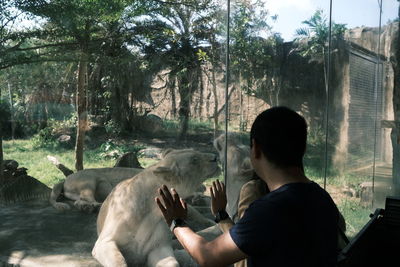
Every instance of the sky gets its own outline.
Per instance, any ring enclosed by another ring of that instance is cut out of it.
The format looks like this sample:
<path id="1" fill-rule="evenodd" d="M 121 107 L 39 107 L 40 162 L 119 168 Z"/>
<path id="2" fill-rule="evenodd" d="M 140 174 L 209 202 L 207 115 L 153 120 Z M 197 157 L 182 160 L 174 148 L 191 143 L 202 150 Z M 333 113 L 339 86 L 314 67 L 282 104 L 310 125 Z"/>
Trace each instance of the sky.
<path id="1" fill-rule="evenodd" d="M 303 26 L 301 22 L 310 18 L 317 8 L 321 8 L 329 18 L 329 12 L 330 0 L 263 0 L 265 3 L 265 7 L 269 12 L 270 15 L 278 15 L 277 21 L 272 24 L 274 31 L 281 33 L 285 41 L 291 41 L 294 37 L 295 30 Z M 377 27 L 379 24 L 379 7 L 378 0 L 333 0 L 332 9 L 332 18 L 335 23 L 346 23 L 348 28 L 353 28 L 359 26 L 366 26 Z M 396 0 L 382 0 L 382 25 L 384 25 L 390 20 L 397 18 L 398 14 L 398 8 L 399 2 Z"/>
<path id="2" fill-rule="evenodd" d="M 276 22 L 269 21 L 273 27 L 273 31 L 280 33 L 285 41 L 291 41 L 295 36 L 295 30 L 303 26 L 302 21 L 309 19 L 318 8 L 322 9 L 328 18 L 329 12 L 330 0 L 261 0 L 265 2 L 265 7 L 271 16 L 277 14 L 278 18 Z M 332 17 L 334 22 L 347 24 L 347 28 L 353 28 L 359 26 L 363 26 L 378 27 L 379 23 L 379 0 L 333 0 L 332 11 Z M 398 8 L 399 2 L 396 0 L 382 0 L 382 25 L 384 25 L 390 20 L 397 18 L 398 14 Z M 31 21 L 22 20 L 19 24 L 20 27 L 28 27 L 34 25 Z"/>

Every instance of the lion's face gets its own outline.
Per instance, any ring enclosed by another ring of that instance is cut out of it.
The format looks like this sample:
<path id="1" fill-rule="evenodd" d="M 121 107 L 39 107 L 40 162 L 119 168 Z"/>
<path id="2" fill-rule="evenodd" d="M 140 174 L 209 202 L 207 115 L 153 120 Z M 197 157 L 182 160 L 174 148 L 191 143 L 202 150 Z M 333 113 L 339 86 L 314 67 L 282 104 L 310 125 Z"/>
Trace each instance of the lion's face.
<path id="1" fill-rule="evenodd" d="M 226 162 L 225 157 L 225 134 L 221 134 L 219 137 L 215 139 L 213 143 L 216 150 L 218 151 L 220 160 L 223 166 L 227 161 L 228 167 L 228 171 L 239 178 L 243 176 L 246 180 L 248 176 L 252 176 L 253 170 L 250 160 L 250 150 L 248 146 L 242 144 L 238 135 L 234 133 L 228 133 L 227 157 L 228 159 Z"/>
<path id="2" fill-rule="evenodd" d="M 172 183 L 185 184 L 189 186 L 189 187 L 201 184 L 206 179 L 218 175 L 220 171 L 216 154 L 199 152 L 191 149 L 172 150 L 171 149 L 164 152 L 162 160 L 159 162 L 154 170 L 154 175 L 161 176 L 167 181 L 171 180 Z"/>

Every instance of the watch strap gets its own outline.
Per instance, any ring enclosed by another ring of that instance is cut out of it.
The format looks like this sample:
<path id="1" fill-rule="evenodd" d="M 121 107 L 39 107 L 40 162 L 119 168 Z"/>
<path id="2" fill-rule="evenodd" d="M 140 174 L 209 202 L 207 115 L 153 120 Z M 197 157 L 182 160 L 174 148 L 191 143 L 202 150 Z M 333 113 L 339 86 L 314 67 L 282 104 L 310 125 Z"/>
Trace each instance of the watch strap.
<path id="1" fill-rule="evenodd" d="M 228 213 L 224 210 L 221 210 L 220 212 L 219 210 L 215 217 L 215 220 L 213 220 L 217 223 L 221 222 L 219 221 L 225 220 L 229 218 L 230 218 Z"/>
<path id="2" fill-rule="evenodd" d="M 186 222 L 182 219 L 178 219 L 180 218 L 172 220 L 172 222 L 170 226 L 170 229 L 172 233 L 176 227 L 181 227 L 186 225 Z"/>

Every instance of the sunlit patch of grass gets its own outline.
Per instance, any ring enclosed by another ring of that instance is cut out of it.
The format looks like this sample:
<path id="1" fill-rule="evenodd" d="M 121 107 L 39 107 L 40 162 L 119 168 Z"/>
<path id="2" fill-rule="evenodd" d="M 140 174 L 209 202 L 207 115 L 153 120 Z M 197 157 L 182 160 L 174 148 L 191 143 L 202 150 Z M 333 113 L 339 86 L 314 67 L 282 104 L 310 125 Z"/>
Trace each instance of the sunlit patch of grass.
<path id="1" fill-rule="evenodd" d="M 140 164 L 143 168 L 146 168 L 158 162 L 159 160 L 151 158 L 138 158 L 138 160 Z"/>
<path id="2" fill-rule="evenodd" d="M 74 150 L 58 149 L 34 148 L 30 140 L 15 140 L 11 141 L 4 141 L 3 145 L 4 155 L 4 159 L 10 159 L 15 160 L 19 163 L 19 167 L 27 168 L 28 175 L 32 176 L 50 187 L 63 180 L 65 176 L 47 159 L 47 155 L 55 156 L 60 162 L 70 169 L 74 171 L 75 154 Z M 86 150 L 84 153 L 84 168 L 89 168 L 112 167 L 115 163 L 115 159 L 101 159 L 97 156 L 97 152 L 93 150 Z"/>
<path id="3" fill-rule="evenodd" d="M 360 205 L 359 200 L 346 198 L 339 203 L 338 207 L 340 211 L 343 215 L 346 221 L 346 234 L 349 239 L 352 239 L 362 228 L 370 219 L 369 215 L 374 212 L 370 208 Z"/>

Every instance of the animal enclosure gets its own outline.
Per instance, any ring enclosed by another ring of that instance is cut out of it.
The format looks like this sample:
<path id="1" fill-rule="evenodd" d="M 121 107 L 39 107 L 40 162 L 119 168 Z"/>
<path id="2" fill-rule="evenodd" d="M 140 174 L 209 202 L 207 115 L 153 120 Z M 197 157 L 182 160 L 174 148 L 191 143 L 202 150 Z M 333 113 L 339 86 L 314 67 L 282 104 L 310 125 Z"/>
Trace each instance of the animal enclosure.
<path id="1" fill-rule="evenodd" d="M 253 120 L 261 111 L 274 106 L 287 106 L 304 116 L 308 124 L 308 142 L 304 163 L 306 175 L 328 191 L 346 219 L 346 235 L 351 240 L 369 220 L 369 215 L 377 208 L 383 208 L 387 196 L 400 195 L 400 134 L 399 129 L 400 93 L 399 1 L 331 0 L 284 1 L 280 0 L 116 1 L 69 1 L 65 0 L 33 1 L 12 0 L 0 2 L 0 164 L 0 200 L 0 217 L 8 218 L 0 223 L 0 241 L 3 234 L 10 241 L 13 233 L 17 239 L 29 230 L 19 225 L 12 231 L 13 216 L 22 225 L 21 214 L 25 203 L 29 212 L 42 211 L 51 221 L 49 233 L 57 233 L 56 211 L 51 210 L 48 198 L 52 188 L 64 180 L 66 176 L 46 156 L 55 156 L 63 166 L 74 172 L 91 168 L 113 168 L 120 157 L 132 151 L 144 169 L 161 161 L 163 150 L 192 148 L 201 152 L 219 154 L 212 142 L 225 131 L 233 132 L 244 147 L 250 145 L 249 134 Z M 25 246 L 15 241 L 0 246 L 0 266 L 6 262 L 33 264 L 36 258 L 53 263 L 62 250 L 51 250 L 48 255 L 38 232 L 48 229 L 39 216 L 34 216 L 37 227 Z M 90 244 L 83 242 L 62 255 L 66 265 L 71 264 L 71 255 L 80 255 L 89 266 L 98 264 L 91 257 Z M 205 200 L 209 193 L 203 187 L 196 207 L 200 213 L 211 218 Z M 81 220 L 96 228 L 94 216 L 84 214 Z M 71 224 L 80 215 L 75 209 L 72 216 L 60 213 Z M 214 179 L 225 180 L 223 173 L 202 182 L 207 188 Z M 95 228 L 85 234 L 94 245 Z M 76 235 L 78 231 L 71 225 L 68 234 Z M 70 243 L 73 238 L 66 236 L 63 240 Z"/>

